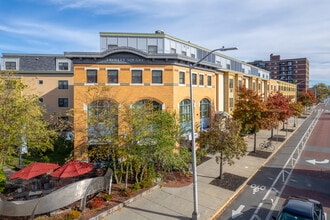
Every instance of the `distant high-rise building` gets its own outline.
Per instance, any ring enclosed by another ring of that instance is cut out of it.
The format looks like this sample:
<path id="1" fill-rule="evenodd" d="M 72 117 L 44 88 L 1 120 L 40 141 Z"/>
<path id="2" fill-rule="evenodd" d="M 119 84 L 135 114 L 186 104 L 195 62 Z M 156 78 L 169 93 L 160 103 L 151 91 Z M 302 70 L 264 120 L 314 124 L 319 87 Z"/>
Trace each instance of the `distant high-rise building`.
<path id="1" fill-rule="evenodd" d="M 280 55 L 276 55 L 270 54 L 270 61 L 257 60 L 249 63 L 251 64 L 269 71 L 271 79 L 279 80 L 291 83 L 297 84 L 298 91 L 303 91 L 309 88 L 309 62 L 307 58 L 282 59 L 280 59 Z"/>

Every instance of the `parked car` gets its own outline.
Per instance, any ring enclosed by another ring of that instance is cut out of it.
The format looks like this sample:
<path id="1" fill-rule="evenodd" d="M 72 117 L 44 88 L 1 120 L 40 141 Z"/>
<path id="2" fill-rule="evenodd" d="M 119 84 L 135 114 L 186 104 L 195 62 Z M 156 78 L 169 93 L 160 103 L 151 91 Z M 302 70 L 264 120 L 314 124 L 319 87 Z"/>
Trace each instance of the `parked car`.
<path id="1" fill-rule="evenodd" d="M 320 202 L 312 199 L 301 197 L 289 197 L 285 202 L 283 205 L 281 210 L 277 217 L 273 217 L 273 219 L 280 220 L 326 220 L 325 218 L 325 214 L 323 210 L 323 208 Z"/>

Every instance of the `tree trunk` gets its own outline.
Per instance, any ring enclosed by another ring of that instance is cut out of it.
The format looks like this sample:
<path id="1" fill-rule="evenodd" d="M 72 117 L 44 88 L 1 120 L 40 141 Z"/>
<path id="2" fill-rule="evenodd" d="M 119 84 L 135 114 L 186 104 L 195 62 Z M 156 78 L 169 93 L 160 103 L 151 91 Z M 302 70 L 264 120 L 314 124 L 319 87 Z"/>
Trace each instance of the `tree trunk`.
<path id="1" fill-rule="evenodd" d="M 271 140 L 273 137 L 273 132 L 274 134 L 273 129 L 272 127 L 271 130 L 271 138 L 270 136 Z"/>
<path id="2" fill-rule="evenodd" d="M 223 168 L 223 164 L 222 153 L 220 153 L 220 172 L 219 179 L 222 179 Z"/>
<path id="3" fill-rule="evenodd" d="M 256 131 L 254 134 L 254 148 L 253 152 L 256 153 Z"/>

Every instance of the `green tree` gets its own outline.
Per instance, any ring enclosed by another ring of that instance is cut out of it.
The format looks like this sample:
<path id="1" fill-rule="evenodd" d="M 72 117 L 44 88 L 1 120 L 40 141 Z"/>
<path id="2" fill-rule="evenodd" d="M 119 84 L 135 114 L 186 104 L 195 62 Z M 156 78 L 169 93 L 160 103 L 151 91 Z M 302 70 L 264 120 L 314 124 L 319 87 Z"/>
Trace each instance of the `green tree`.
<path id="1" fill-rule="evenodd" d="M 141 184 L 146 173 L 151 173 L 147 170 L 153 170 L 156 172 L 177 170 L 186 171 L 188 170 L 187 152 L 181 150 L 177 151 L 177 146 L 179 134 L 179 128 L 175 114 L 165 111 L 155 109 L 152 103 L 146 103 L 141 106 L 126 107 L 125 116 L 123 119 L 125 127 L 123 131 L 122 148 L 126 150 L 124 161 L 126 166 L 130 166 L 131 171 L 134 175 L 135 181 Z M 148 176 L 148 178 L 154 178 L 154 176 Z"/>
<path id="2" fill-rule="evenodd" d="M 269 122 L 271 118 L 267 113 L 266 106 L 261 97 L 253 90 L 241 87 L 238 93 L 238 100 L 236 101 L 235 108 L 233 112 L 233 118 L 241 122 L 242 130 L 243 133 L 247 133 L 254 134 L 254 152 L 256 152 L 256 133 L 261 129 L 269 128 Z"/>
<path id="3" fill-rule="evenodd" d="M 319 83 L 319 84 L 314 85 L 311 90 L 312 90 L 315 96 L 317 101 L 323 100 L 324 99 L 330 94 L 330 90 L 327 85 L 323 83 Z"/>
<path id="4" fill-rule="evenodd" d="M 290 108 L 294 117 L 294 127 L 296 127 L 296 117 L 302 116 L 300 115 L 303 113 L 304 109 L 302 104 L 300 103 L 302 102 L 291 102 L 290 104 Z"/>
<path id="5" fill-rule="evenodd" d="M 5 164 L 10 156 L 19 154 L 21 150 L 27 148 L 29 153 L 34 152 L 44 153 L 48 150 L 53 148 L 52 138 L 56 136 L 56 132 L 49 128 L 49 124 L 44 120 L 43 116 L 44 110 L 41 106 L 37 96 L 35 95 L 30 95 L 26 92 L 28 88 L 15 73 L 7 72 L 1 72 L 0 79 L 0 156 L 0 165 Z"/>
<path id="6" fill-rule="evenodd" d="M 199 132 L 199 136 L 196 141 L 199 143 L 200 147 L 207 146 L 207 151 L 212 154 L 217 154 L 216 159 L 217 163 L 220 164 L 220 173 L 219 178 L 222 179 L 223 168 L 223 164 L 227 163 L 230 165 L 234 164 L 234 159 L 238 159 L 246 154 L 247 148 L 246 143 L 240 135 L 241 130 L 241 126 L 240 122 L 235 120 L 231 118 L 226 117 L 216 116 L 211 120 L 209 130 L 204 130 Z"/>
<path id="7" fill-rule="evenodd" d="M 167 172 L 174 169 L 184 171 L 189 169 L 187 160 L 189 152 L 177 147 L 179 131 L 178 121 L 175 114 L 162 110 L 155 106 L 149 101 L 145 101 L 134 104 L 116 103 L 111 99 L 109 91 L 104 88 L 98 87 L 92 87 L 88 94 L 88 129 L 83 133 L 87 133 L 86 139 L 88 139 L 89 149 L 88 153 L 90 159 L 97 159 L 104 160 L 111 159 L 109 165 L 114 171 L 114 176 L 116 183 L 120 183 L 125 182 L 126 188 L 128 181 L 133 181 L 140 185 L 150 184 L 153 180 L 157 172 Z"/>

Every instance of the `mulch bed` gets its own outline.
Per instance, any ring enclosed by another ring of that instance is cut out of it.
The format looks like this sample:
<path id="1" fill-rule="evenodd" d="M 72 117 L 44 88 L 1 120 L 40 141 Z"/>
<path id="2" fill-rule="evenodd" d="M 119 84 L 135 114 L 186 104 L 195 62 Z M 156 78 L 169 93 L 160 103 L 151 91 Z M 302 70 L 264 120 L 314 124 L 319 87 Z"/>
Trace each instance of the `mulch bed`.
<path id="1" fill-rule="evenodd" d="M 272 152 L 266 151 L 256 150 L 256 152 L 254 152 L 252 151 L 247 154 L 249 156 L 257 157 L 261 158 L 266 159 L 272 154 Z"/>
<path id="2" fill-rule="evenodd" d="M 228 190 L 235 191 L 245 182 L 247 178 L 245 177 L 244 177 L 229 173 L 224 173 L 222 177 L 222 179 L 216 178 L 209 183 L 212 185 L 214 185 Z"/>

